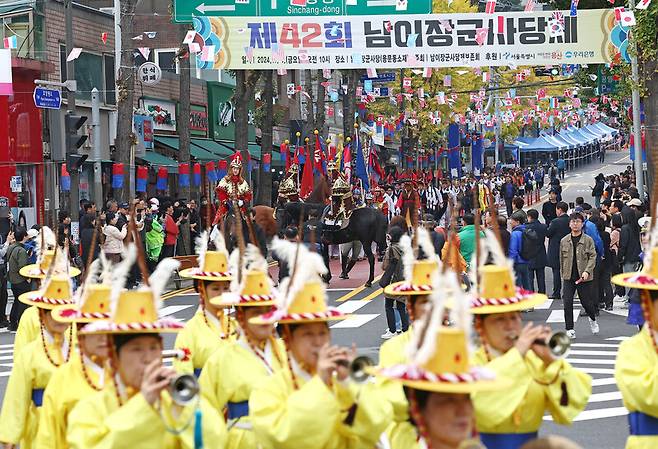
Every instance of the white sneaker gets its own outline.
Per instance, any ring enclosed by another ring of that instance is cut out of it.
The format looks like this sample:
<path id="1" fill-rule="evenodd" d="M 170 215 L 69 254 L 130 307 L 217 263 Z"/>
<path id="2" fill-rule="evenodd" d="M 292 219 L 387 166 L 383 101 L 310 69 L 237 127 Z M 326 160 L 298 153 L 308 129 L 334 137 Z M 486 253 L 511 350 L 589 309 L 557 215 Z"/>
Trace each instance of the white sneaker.
<path id="1" fill-rule="evenodd" d="M 571 339 L 575 339 L 576 337 L 576 335 L 575 330 L 571 329 L 566 331 L 567 337 L 568 335 Z"/>
<path id="2" fill-rule="evenodd" d="M 597 321 L 595 320 L 589 319 L 590 326 L 592 334 L 598 334 L 599 332 L 599 326 Z"/>
<path id="3" fill-rule="evenodd" d="M 387 330 L 383 335 L 382 333 L 381 337 L 382 339 L 386 339 L 386 340 L 390 339 L 396 335 L 396 333 L 392 332 L 388 329 Z"/>

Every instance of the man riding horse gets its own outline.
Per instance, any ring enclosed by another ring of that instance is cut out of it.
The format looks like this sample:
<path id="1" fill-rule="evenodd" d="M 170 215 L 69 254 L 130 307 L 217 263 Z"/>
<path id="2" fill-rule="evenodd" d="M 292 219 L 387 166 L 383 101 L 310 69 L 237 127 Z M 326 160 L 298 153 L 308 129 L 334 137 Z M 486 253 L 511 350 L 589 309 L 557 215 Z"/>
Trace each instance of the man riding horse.
<path id="1" fill-rule="evenodd" d="M 242 162 L 240 153 L 236 152 L 233 157 L 229 169 L 229 173 L 220 180 L 215 190 L 219 205 L 216 215 L 213 222 L 213 225 L 220 223 L 224 218 L 228 212 L 231 204 L 235 201 L 244 215 L 253 197 L 252 191 L 249 185 L 242 177 Z"/>

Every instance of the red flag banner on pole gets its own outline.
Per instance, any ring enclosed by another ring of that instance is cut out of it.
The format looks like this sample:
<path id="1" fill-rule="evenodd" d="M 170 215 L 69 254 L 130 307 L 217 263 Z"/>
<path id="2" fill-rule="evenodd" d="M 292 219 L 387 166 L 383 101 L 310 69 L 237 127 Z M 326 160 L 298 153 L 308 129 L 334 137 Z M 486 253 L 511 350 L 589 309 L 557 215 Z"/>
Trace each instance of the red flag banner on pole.
<path id="1" fill-rule="evenodd" d="M 305 162 L 303 172 L 302 180 L 300 188 L 300 195 L 302 199 L 306 199 L 313 191 L 313 160 L 310 153 L 310 146 L 307 145 L 306 148 L 307 148 Z"/>

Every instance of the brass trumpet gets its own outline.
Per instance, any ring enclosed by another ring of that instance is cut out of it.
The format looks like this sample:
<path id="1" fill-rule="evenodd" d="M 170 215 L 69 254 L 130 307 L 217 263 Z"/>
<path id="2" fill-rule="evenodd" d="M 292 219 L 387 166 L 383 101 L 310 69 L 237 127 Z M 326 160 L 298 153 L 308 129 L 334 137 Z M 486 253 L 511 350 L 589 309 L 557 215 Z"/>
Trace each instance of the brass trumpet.
<path id="1" fill-rule="evenodd" d="M 559 358 L 566 356 L 566 355 L 570 349 L 571 343 L 571 338 L 563 331 L 559 331 L 553 333 L 548 340 L 538 339 L 534 340 L 533 344 L 543 346 L 547 346 L 554 357 Z M 518 340 L 519 336 L 515 336 L 514 340 Z"/>
<path id="2" fill-rule="evenodd" d="M 371 376 L 366 372 L 366 368 L 370 367 L 375 365 L 374 361 L 369 357 L 365 356 L 359 356 L 350 361 L 346 359 L 338 361 L 337 363 L 342 366 L 349 368 L 349 376 L 352 381 L 356 383 L 363 383 L 369 380 Z"/>
<path id="3" fill-rule="evenodd" d="M 173 401 L 180 406 L 184 406 L 190 403 L 196 399 L 200 391 L 197 379 L 192 375 L 186 374 L 182 374 L 171 379 L 168 389 Z M 168 359 L 187 360 L 189 357 L 189 350 L 183 349 L 162 350 L 162 360 Z"/>

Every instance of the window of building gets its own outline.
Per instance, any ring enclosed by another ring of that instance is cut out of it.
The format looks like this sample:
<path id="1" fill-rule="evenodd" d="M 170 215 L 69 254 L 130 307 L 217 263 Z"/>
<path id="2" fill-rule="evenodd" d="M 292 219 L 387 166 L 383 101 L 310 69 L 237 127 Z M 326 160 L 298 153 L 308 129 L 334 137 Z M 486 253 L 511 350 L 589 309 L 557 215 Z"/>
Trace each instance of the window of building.
<path id="1" fill-rule="evenodd" d="M 92 53 L 83 50 L 80 55 L 75 61 L 75 76 L 78 91 L 76 95 L 76 99 L 91 101 L 91 91 L 95 86 L 100 92 L 101 101 L 107 104 L 116 104 L 114 66 L 114 59 L 113 55 Z M 67 59 L 66 47 L 60 44 L 60 74 L 62 83 L 67 80 Z"/>
<path id="2" fill-rule="evenodd" d="M 164 72 L 179 73 L 179 67 L 178 63 L 176 59 L 176 54 L 179 49 L 170 48 L 172 49 L 154 49 L 155 57 L 155 62 L 160 68 Z"/>
<path id="3" fill-rule="evenodd" d="M 13 51 L 15 55 L 25 58 L 32 58 L 42 60 L 46 59 L 43 50 L 43 16 L 33 11 L 29 12 L 21 12 L 11 15 L 6 15 L 0 18 L 0 40 L 15 36 L 17 41 L 16 49 Z"/>

